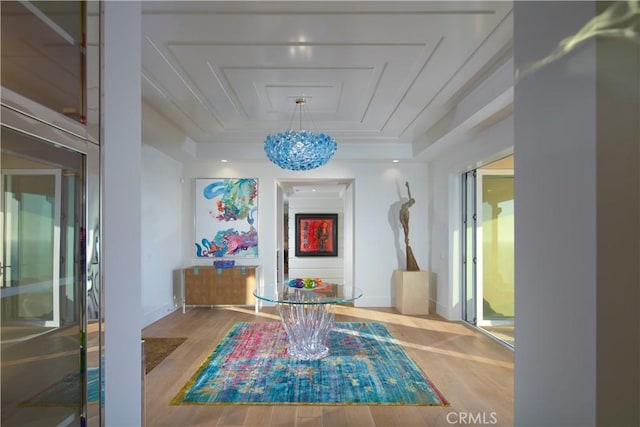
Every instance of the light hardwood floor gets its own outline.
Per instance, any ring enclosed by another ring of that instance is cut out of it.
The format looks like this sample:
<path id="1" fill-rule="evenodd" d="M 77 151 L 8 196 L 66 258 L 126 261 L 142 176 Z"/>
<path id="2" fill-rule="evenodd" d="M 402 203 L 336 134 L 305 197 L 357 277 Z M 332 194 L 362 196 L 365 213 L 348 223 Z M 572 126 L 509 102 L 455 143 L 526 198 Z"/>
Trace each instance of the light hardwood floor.
<path id="1" fill-rule="evenodd" d="M 299 406 L 285 405 L 263 406 L 234 405 L 216 406 L 172 406 L 168 404 L 236 321 L 280 321 L 272 307 L 264 308 L 257 315 L 251 307 L 192 308 L 185 313 L 177 311 L 149 326 L 143 332 L 144 337 L 189 337 L 186 341 L 146 376 L 146 426 L 245 426 L 310 426 L 339 427 L 362 426 L 391 427 L 473 425 L 513 426 L 513 352 L 486 336 L 459 323 L 445 321 L 436 315 L 420 316 L 402 316 L 393 308 L 356 308 L 338 306 L 336 310 L 336 321 L 381 321 L 452 404 L 447 407 L 397 406 Z"/>

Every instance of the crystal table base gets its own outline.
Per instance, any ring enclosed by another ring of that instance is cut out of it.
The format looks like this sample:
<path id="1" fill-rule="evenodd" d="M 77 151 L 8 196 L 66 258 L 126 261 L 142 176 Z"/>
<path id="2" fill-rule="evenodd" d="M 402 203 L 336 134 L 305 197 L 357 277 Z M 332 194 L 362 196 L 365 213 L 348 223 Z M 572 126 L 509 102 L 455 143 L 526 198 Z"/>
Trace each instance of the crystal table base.
<path id="1" fill-rule="evenodd" d="M 333 304 L 278 304 L 278 311 L 280 315 L 282 324 L 286 332 L 288 341 L 288 352 L 292 357 L 303 360 L 314 360 L 322 358 L 328 354 L 329 350 L 325 343 L 329 333 L 333 327 L 334 319 Z"/>

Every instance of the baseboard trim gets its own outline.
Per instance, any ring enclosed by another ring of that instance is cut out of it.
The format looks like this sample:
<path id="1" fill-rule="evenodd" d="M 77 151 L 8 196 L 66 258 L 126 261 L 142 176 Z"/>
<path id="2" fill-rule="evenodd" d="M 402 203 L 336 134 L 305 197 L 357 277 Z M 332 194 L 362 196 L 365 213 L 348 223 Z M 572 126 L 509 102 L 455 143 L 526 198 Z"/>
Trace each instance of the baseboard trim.
<path id="1" fill-rule="evenodd" d="M 176 307 L 172 305 L 167 304 L 157 308 L 151 311 L 145 313 L 143 317 L 143 327 L 149 326 L 151 324 L 165 317 L 175 311 L 182 307 Z"/>

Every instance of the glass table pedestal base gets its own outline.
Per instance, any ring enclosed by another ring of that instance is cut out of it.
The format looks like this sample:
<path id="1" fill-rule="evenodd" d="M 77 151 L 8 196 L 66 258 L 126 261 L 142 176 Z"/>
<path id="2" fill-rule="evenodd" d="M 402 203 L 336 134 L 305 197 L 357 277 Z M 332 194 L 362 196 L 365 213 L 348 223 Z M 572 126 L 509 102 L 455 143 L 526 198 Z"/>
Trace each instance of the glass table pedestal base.
<path id="1" fill-rule="evenodd" d="M 317 287 L 305 288 L 299 288 L 290 285 L 292 281 L 262 285 L 254 290 L 253 294 L 258 300 L 275 303 L 284 329 L 287 336 L 288 353 L 291 357 L 303 360 L 315 360 L 320 359 L 328 355 L 330 350 L 327 346 L 327 339 L 334 326 L 334 308 L 336 304 L 350 303 L 362 296 L 362 290 L 351 286 L 347 287 L 324 280 L 318 279 L 312 279 Z"/>
<path id="2" fill-rule="evenodd" d="M 288 345 L 288 352 L 292 357 L 303 360 L 316 360 L 328 356 L 329 350 L 325 344 L 329 334 L 333 327 L 334 321 L 334 317 L 333 304 L 288 304 L 284 303 L 277 306 L 281 321 L 287 335 Z"/>

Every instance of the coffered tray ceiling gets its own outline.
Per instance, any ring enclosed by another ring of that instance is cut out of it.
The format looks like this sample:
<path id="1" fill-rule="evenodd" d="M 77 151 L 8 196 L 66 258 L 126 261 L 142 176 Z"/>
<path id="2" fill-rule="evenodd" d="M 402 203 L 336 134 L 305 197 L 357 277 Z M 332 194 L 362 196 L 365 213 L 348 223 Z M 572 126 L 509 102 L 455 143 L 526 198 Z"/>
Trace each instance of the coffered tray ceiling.
<path id="1" fill-rule="evenodd" d="M 424 146 L 425 134 L 448 114 L 488 76 L 509 58 L 512 35 L 512 3 L 503 1 L 439 2 L 268 2 L 211 2 L 148 2 L 143 2 L 142 71 L 143 100 L 146 105 L 177 126 L 186 136 L 197 154 L 211 157 L 264 158 L 262 144 L 267 134 L 300 127 L 330 133 L 338 142 L 337 158 L 368 158 L 362 150 L 366 145 L 369 156 L 411 158 L 417 154 L 418 141 Z M 301 127 L 297 115 L 292 123 L 295 98 L 306 97 L 310 116 L 304 117 Z"/>

